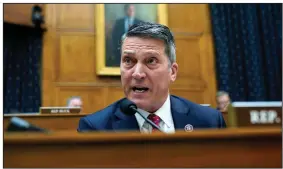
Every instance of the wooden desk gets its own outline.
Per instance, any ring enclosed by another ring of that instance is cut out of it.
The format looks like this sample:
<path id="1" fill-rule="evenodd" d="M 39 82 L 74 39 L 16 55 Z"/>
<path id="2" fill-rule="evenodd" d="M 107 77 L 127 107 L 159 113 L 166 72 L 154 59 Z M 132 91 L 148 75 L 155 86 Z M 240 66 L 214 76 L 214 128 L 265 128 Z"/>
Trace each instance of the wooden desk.
<path id="1" fill-rule="evenodd" d="M 144 168 L 151 167 L 208 167 L 212 168 L 227 167 L 282 167 L 282 142 L 281 129 L 277 128 L 243 128 L 239 129 L 231 129 L 195 131 L 186 133 L 182 132 L 178 132 L 175 134 L 166 135 L 161 133 L 156 133 L 151 135 L 136 133 L 78 133 L 67 131 L 55 132 L 50 134 L 4 133 L 4 167 L 18 168 L 25 167 L 49 168 L 54 167 L 58 168 L 63 167 L 73 168 L 84 167 L 118 167 L 122 168 L 127 167 L 140 167 Z"/>
<path id="2" fill-rule="evenodd" d="M 15 117 L 13 116 L 19 117 L 27 121 L 32 124 L 37 126 L 43 128 L 50 130 L 56 130 L 54 131 L 61 130 L 71 130 L 76 131 L 79 123 L 79 119 L 82 117 L 86 116 L 88 114 L 79 113 L 81 114 L 5 114 L 4 117 L 4 130 L 7 128 L 11 117 Z"/>

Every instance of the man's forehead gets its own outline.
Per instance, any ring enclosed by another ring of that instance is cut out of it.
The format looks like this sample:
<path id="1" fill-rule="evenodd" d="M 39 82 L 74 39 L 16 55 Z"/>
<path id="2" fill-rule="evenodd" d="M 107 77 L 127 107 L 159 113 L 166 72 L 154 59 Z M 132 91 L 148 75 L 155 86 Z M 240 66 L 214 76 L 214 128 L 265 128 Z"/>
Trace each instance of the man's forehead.
<path id="1" fill-rule="evenodd" d="M 217 97 L 219 98 L 217 99 L 222 100 L 228 100 L 229 98 L 229 96 L 227 95 L 222 95 Z"/>
<path id="2" fill-rule="evenodd" d="M 123 53 L 128 54 L 135 54 L 136 53 L 141 49 L 143 48 L 136 48 L 134 49 L 127 49 L 123 50 Z M 150 49 L 148 49 L 145 51 L 143 52 L 148 53 L 159 53 L 159 51 L 157 51 L 154 49 L 148 48 Z"/>
<path id="3" fill-rule="evenodd" d="M 162 45 L 162 46 L 164 45 L 164 41 L 160 39 L 151 37 L 144 37 L 134 36 L 130 36 L 132 37 L 127 37 L 124 39 L 124 43 L 122 44 L 133 45 L 144 44 L 148 44 L 150 43 L 152 45 Z"/>
<path id="4" fill-rule="evenodd" d="M 135 50 L 139 50 L 144 49 L 144 50 L 153 51 L 163 50 L 166 48 L 162 45 L 154 44 L 138 43 L 132 42 L 128 42 L 130 43 L 124 43 L 122 49 L 123 53 L 133 53 L 137 51 Z"/>
<path id="5" fill-rule="evenodd" d="M 122 53 L 125 54 L 134 54 L 141 51 L 149 53 L 156 52 L 161 53 L 165 52 L 165 46 L 163 41 L 158 39 L 150 38 L 132 37 L 127 37 L 124 42 L 122 46 Z"/>
<path id="6" fill-rule="evenodd" d="M 81 102 L 81 99 L 77 98 L 75 98 L 71 100 L 74 102 Z"/>

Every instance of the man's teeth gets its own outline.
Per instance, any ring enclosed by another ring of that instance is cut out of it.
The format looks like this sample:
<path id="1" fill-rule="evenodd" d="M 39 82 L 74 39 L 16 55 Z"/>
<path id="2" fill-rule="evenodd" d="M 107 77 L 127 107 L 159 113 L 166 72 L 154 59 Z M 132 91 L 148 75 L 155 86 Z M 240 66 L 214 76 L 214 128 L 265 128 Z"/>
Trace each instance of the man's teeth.
<path id="1" fill-rule="evenodd" d="M 145 91 L 146 90 L 140 89 L 136 89 L 135 92 L 141 93 Z"/>
<path id="2" fill-rule="evenodd" d="M 142 93 L 147 91 L 149 89 L 145 88 L 138 88 L 134 87 L 133 90 L 135 92 Z"/>

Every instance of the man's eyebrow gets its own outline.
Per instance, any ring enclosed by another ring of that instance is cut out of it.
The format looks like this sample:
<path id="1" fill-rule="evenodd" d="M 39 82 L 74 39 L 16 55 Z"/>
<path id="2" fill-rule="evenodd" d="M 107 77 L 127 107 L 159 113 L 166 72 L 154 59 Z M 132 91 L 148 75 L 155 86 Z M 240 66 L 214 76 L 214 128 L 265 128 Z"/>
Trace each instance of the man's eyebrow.
<path id="1" fill-rule="evenodd" d="M 148 51 L 143 54 L 153 54 L 154 55 L 155 54 L 160 55 L 160 53 L 156 51 Z"/>
<path id="2" fill-rule="evenodd" d="M 124 52 L 122 53 L 127 54 L 135 54 L 135 51 L 133 50 L 124 50 Z"/>

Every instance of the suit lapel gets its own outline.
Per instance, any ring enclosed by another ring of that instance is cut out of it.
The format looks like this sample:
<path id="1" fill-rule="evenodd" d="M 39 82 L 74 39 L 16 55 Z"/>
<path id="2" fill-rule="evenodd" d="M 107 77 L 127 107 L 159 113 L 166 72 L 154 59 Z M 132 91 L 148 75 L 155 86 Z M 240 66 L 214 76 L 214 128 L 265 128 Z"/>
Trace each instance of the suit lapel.
<path id="1" fill-rule="evenodd" d="M 190 114 L 190 107 L 186 104 L 185 104 L 176 97 L 174 96 L 170 96 L 171 108 L 172 116 L 174 123 L 175 130 L 184 130 L 184 127 L 188 124 L 189 124 L 193 126 L 197 126 L 198 125 L 196 120 L 194 116 Z M 115 131 L 119 131 L 124 130 L 124 131 L 131 130 L 135 130 L 139 131 L 139 126 L 136 119 L 134 115 L 132 116 L 128 116 L 121 112 L 119 103 L 118 102 L 116 109 L 114 113 L 114 119 L 112 123 L 112 126 Z"/>
<path id="2" fill-rule="evenodd" d="M 190 124 L 194 126 L 194 122 L 195 123 L 193 119 L 188 116 L 190 116 L 189 111 L 190 113 L 190 108 L 185 104 L 177 98 L 173 96 L 170 96 L 171 107 L 172 117 L 174 122 L 175 130 L 184 130 L 184 127 L 188 124 Z"/>
<path id="3" fill-rule="evenodd" d="M 116 108 L 115 115 L 116 116 L 115 119 L 112 124 L 114 130 L 116 131 L 120 130 L 119 131 L 123 130 L 125 131 L 132 130 L 138 130 L 139 132 L 139 127 L 136 119 L 134 115 L 130 116 L 125 115 L 123 112 L 121 112 L 120 108 Z"/>

